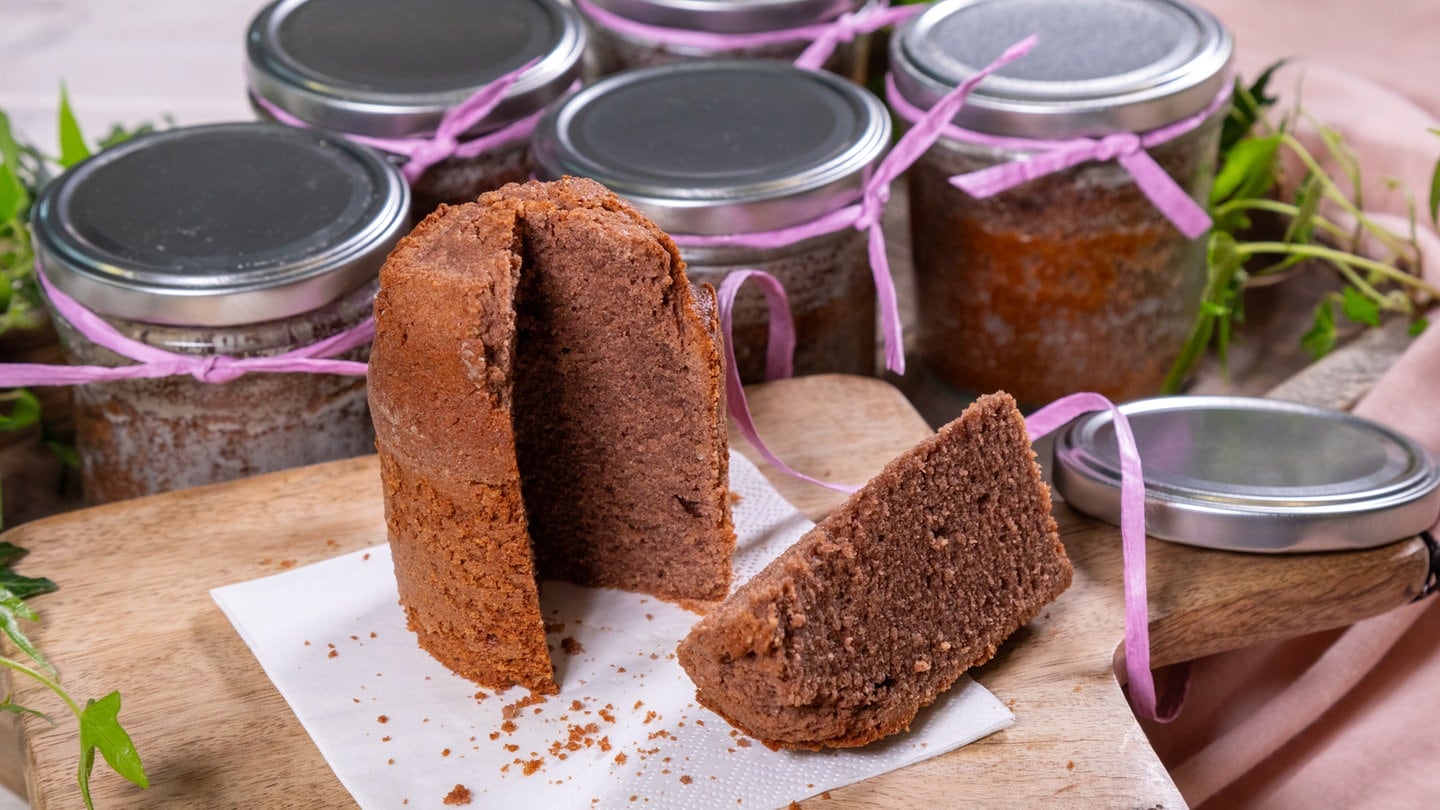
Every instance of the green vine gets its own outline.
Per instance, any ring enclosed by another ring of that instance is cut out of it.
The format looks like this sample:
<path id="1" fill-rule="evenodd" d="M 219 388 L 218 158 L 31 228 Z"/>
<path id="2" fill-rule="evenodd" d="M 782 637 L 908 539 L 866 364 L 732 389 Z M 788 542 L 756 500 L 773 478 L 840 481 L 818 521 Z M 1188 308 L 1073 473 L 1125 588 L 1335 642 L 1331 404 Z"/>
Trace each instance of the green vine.
<path id="1" fill-rule="evenodd" d="M 60 156 L 49 159 L 33 146 L 18 141 L 4 112 L 0 110 L 0 335 L 12 329 L 36 328 L 46 321 L 34 269 L 35 255 L 28 224 L 31 202 L 56 171 L 68 168 L 91 154 L 62 87 L 59 112 Z M 49 579 L 20 576 L 10 567 L 27 552 L 9 543 L 0 542 L 0 629 L 29 662 L 0 654 L 0 667 L 32 679 L 59 697 L 78 723 L 80 754 L 76 778 L 85 807 L 93 809 L 90 782 L 97 751 L 119 775 L 144 789 L 149 781 L 130 737 L 119 720 L 120 698 L 118 691 L 82 704 L 62 686 L 58 673 L 22 631 L 21 621 L 38 621 L 37 615 L 25 600 L 57 589 Z M 0 431 L 13 431 L 40 424 L 44 435 L 40 400 L 28 389 L 0 389 Z M 15 703 L 11 694 L 0 700 L 0 711 L 52 719 L 38 711 Z M 147 128 L 131 132 L 117 128 L 96 146 L 103 149 Z M 45 442 L 71 464 L 75 461 L 73 450 L 47 438 Z"/>
<path id="2" fill-rule="evenodd" d="M 1237 325 L 1243 322 L 1244 291 L 1254 282 L 1305 265 L 1331 268 L 1342 282 L 1341 290 L 1326 295 L 1315 308 L 1311 326 L 1300 343 L 1316 360 L 1335 348 L 1341 333 L 1336 310 L 1353 324 L 1376 327 L 1389 315 L 1409 318 L 1413 335 L 1427 326 L 1423 313 L 1427 304 L 1440 299 L 1440 290 L 1422 280 L 1414 205 L 1410 207 L 1408 233 L 1397 233 L 1377 222 L 1363 210 L 1361 166 L 1338 132 L 1315 123 L 1327 160 L 1344 179 L 1344 187 L 1292 132 L 1303 115 L 1298 109 L 1274 121 L 1267 113 L 1277 100 L 1266 94 L 1277 64 L 1264 71 L 1250 87 L 1237 82 L 1232 110 L 1222 130 L 1219 167 L 1208 205 L 1214 224 L 1207 243 L 1207 281 L 1191 332 L 1164 385 L 1165 394 L 1179 391 L 1205 352 L 1213 349 L 1223 371 Z M 1253 239 L 1256 214 L 1265 214 L 1285 225 L 1279 238 Z M 1440 164 L 1438 160 L 1430 188 L 1429 212 L 1432 223 L 1440 219 Z M 1299 165 L 1304 174 L 1286 195 L 1286 165 Z M 1371 246 L 1372 255 L 1361 253 L 1362 244 Z"/>

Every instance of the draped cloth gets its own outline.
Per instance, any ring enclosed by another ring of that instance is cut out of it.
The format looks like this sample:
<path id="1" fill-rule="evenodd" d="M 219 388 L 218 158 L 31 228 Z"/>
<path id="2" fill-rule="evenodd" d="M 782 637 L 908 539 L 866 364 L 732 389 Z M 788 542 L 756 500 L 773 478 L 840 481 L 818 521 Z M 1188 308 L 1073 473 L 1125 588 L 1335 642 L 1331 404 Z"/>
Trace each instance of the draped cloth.
<path id="1" fill-rule="evenodd" d="M 1434 807 L 1440 789 L 1440 598 L 1432 597 L 1352 626 L 1207 657 L 1195 662 L 1189 702 L 1175 723 L 1142 725 L 1184 796 L 1193 805 L 1218 808 Z M 1440 124 L 1427 110 L 1361 76 L 1301 62 L 1285 68 L 1270 89 L 1286 96 L 1304 73 L 1302 103 L 1315 119 L 1338 128 L 1355 149 L 1367 175 L 1367 205 L 1395 215 L 1404 213 L 1404 198 L 1384 184 L 1389 176 L 1410 187 L 1420 208 L 1422 247 L 1427 278 L 1433 283 L 1440 277 L 1440 240 L 1424 209 L 1431 170 L 1440 154 L 1440 139 L 1425 131 Z M 1433 326 L 1414 340 L 1353 411 L 1401 430 L 1435 452 L 1440 454 L 1440 312 L 1429 314 Z"/>

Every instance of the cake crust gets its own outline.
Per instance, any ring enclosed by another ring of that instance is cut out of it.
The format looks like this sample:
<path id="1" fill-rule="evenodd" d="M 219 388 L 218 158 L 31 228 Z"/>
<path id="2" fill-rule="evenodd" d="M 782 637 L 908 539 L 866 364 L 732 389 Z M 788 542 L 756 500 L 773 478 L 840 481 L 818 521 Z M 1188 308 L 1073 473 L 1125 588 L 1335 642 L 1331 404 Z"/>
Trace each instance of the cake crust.
<path id="1" fill-rule="evenodd" d="M 962 673 L 991 659 L 1000 644 L 1069 586 L 1072 575 L 1022 417 L 1007 394 L 986 395 L 938 433 L 896 459 L 865 486 L 698 623 L 678 648 L 679 661 L 696 684 L 698 701 L 771 748 L 857 747 L 908 728 L 916 713 L 950 687 Z"/>
<path id="2" fill-rule="evenodd" d="M 519 684 L 539 693 L 557 692 L 540 613 L 537 577 L 641 591 L 672 599 L 715 599 L 727 592 L 735 537 L 728 504 L 728 459 L 723 418 L 718 324 L 708 291 L 692 291 L 674 245 L 654 224 L 593 181 L 569 178 L 551 183 L 512 184 L 462 206 L 440 206 L 397 246 L 382 269 L 368 382 L 399 596 L 420 645 L 453 671 L 491 689 Z"/>

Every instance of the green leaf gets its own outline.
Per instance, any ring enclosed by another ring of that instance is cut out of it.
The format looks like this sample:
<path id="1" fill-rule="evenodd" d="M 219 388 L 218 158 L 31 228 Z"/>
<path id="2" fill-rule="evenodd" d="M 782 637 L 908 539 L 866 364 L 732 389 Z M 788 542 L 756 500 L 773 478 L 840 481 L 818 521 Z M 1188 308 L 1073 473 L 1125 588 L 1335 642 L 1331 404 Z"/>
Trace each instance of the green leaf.
<path id="1" fill-rule="evenodd" d="M 3 701 L 0 701 L 0 712 L 11 714 L 25 714 L 50 721 L 50 718 L 42 712 L 26 707 L 14 702 L 12 695 L 6 695 Z"/>
<path id="2" fill-rule="evenodd" d="M 1239 142 L 1223 156 L 1223 163 L 1217 175 L 1210 197 L 1211 206 L 1230 199 L 1244 199 L 1261 197 L 1273 187 L 1275 182 L 1275 167 L 1281 136 L 1273 135 L 1245 139 Z"/>
<path id="3" fill-rule="evenodd" d="M 70 105 L 66 88 L 62 83 L 58 121 L 61 154 L 58 162 L 64 168 L 69 168 L 90 156 L 90 151 L 86 144 L 77 120 Z"/>
<path id="4" fill-rule="evenodd" d="M 1267 94 L 1267 89 L 1275 71 L 1285 64 L 1285 60 L 1280 60 L 1267 67 L 1248 88 L 1236 79 L 1230 112 L 1222 126 L 1219 150 L 1221 154 L 1228 152 L 1232 147 L 1248 134 L 1259 119 L 1264 109 L 1273 105 L 1278 99 Z"/>
<path id="5" fill-rule="evenodd" d="M 1342 292 L 1342 309 L 1347 318 L 1353 321 L 1374 327 L 1379 325 L 1381 312 L 1379 304 L 1366 296 L 1354 287 L 1346 287 Z"/>
<path id="6" fill-rule="evenodd" d="M 29 205 L 29 193 L 19 175 L 20 151 L 14 137 L 8 117 L 0 110 L 0 223 L 14 222 L 21 219 Z"/>
<path id="7" fill-rule="evenodd" d="M 1411 322 L 1407 330 L 1407 334 L 1411 337 L 1415 337 L 1425 331 L 1429 324 L 1427 319 L 1420 317 Z"/>
<path id="8" fill-rule="evenodd" d="M 52 674 L 56 673 L 55 669 L 34 646 L 25 635 L 19 624 L 19 620 L 35 621 L 38 615 L 19 597 L 0 586 L 0 628 L 23 653 Z"/>
<path id="9" fill-rule="evenodd" d="M 39 421 L 41 406 L 39 399 L 31 391 L 21 388 L 0 394 L 0 404 L 9 403 L 9 413 L 0 413 L 0 431 L 12 431 L 22 429 L 35 424 Z"/>
<path id="10" fill-rule="evenodd" d="M 148 788 L 148 781 L 143 765 L 130 737 L 121 724 L 118 717 L 121 706 L 120 692 L 112 692 L 101 699 L 89 701 L 80 716 L 80 744 L 82 748 L 82 767 L 81 774 L 82 790 L 88 794 L 88 778 L 94 762 L 94 751 L 98 750 L 113 770 L 132 783 L 142 788 Z"/>
<path id="11" fill-rule="evenodd" d="M 9 566 L 23 558 L 29 553 L 26 549 L 15 545 L 7 541 L 0 541 L 0 566 Z"/>
<path id="12" fill-rule="evenodd" d="M 4 588 L 23 600 L 39 595 L 56 591 L 58 587 L 52 580 L 42 577 L 29 577 L 21 575 L 7 568 L 8 569 L 0 569 L 0 587 Z"/>
<path id="13" fill-rule="evenodd" d="M 1316 307 L 1312 328 L 1301 338 L 1301 345 L 1314 359 L 1318 359 L 1329 353 L 1336 346 L 1337 335 L 1332 304 L 1327 300 L 1322 302 Z"/>

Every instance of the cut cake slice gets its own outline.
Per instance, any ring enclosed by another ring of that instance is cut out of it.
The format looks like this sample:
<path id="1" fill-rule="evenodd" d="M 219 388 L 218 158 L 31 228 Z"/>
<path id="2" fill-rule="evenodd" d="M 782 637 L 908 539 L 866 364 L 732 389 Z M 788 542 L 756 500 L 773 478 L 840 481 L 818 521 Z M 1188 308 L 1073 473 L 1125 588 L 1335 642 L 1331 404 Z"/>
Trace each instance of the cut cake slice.
<path id="1" fill-rule="evenodd" d="M 1000 644 L 1070 585 L 1072 575 L 1022 417 L 1008 393 L 985 395 L 938 433 L 891 462 L 865 486 L 695 625 L 679 646 L 678 659 L 697 686 L 698 701 L 771 748 L 857 747 L 907 728 L 915 716 L 967 670 L 991 659 Z"/>

